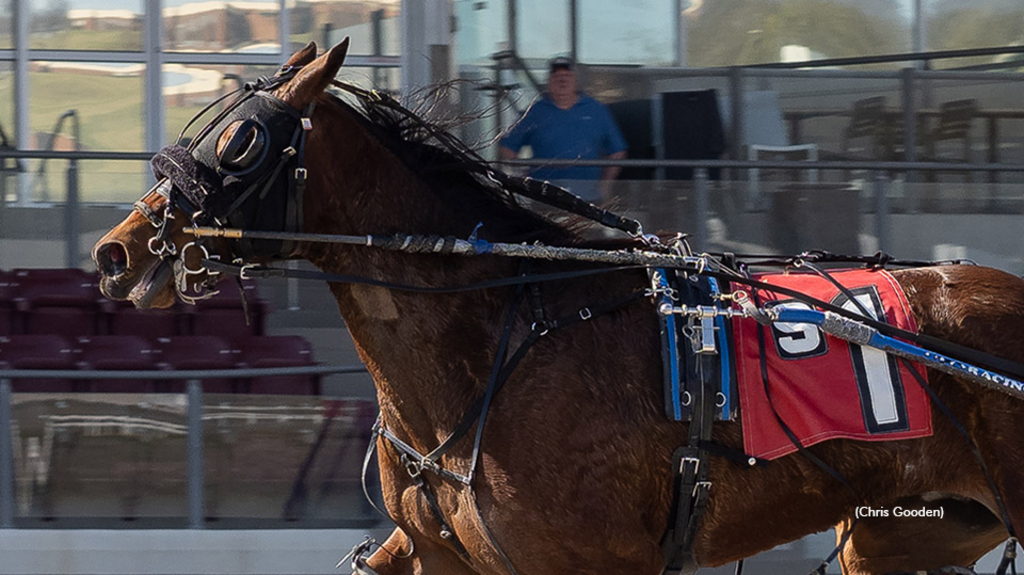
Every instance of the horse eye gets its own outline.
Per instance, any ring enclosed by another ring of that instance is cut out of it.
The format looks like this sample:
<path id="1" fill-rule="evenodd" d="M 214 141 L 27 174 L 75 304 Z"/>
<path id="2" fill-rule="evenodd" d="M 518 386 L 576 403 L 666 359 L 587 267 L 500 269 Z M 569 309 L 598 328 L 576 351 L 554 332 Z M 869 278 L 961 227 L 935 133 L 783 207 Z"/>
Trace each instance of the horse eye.
<path id="1" fill-rule="evenodd" d="M 264 132 L 260 124 L 253 120 L 242 120 L 234 123 L 225 130 L 220 139 L 223 144 L 220 148 L 218 155 L 222 169 L 229 172 L 249 169 L 257 166 L 262 157 L 266 143 Z M 223 143 L 226 136 L 228 141 Z"/>

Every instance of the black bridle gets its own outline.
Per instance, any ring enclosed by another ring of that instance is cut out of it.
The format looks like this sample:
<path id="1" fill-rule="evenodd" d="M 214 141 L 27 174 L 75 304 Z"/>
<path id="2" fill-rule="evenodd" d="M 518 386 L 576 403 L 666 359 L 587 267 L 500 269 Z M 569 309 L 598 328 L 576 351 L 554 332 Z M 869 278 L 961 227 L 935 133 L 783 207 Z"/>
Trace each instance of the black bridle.
<path id="1" fill-rule="evenodd" d="M 294 77 L 301 67 L 285 65 L 270 77 L 263 77 L 217 99 L 192 118 L 179 135 L 179 143 L 161 149 L 150 162 L 158 182 L 143 199 L 135 203 L 135 208 L 158 230 L 148 243 L 149 251 L 162 259 L 159 265 L 173 267 L 178 296 L 189 304 L 215 295 L 216 273 L 202 267 L 188 268 L 184 257 L 191 248 L 199 251 L 200 260 L 215 258 L 199 238 L 178 249 L 170 239 L 171 224 L 176 209 L 186 214 L 192 225 L 240 226 L 249 229 L 302 232 L 303 200 L 308 174 L 305 164 L 305 143 L 312 124 L 313 102 L 300 112 L 270 92 Z M 295 256 L 299 242 L 260 240 L 246 241 L 236 243 L 233 254 L 245 260 L 256 258 L 284 259 Z M 219 113 L 185 146 L 183 135 L 198 119 L 214 106 L 234 95 L 234 100 Z M 154 193 L 165 198 L 163 213 L 159 214 L 144 201 Z M 205 280 L 190 284 L 190 278 L 205 274 Z M 233 128 L 235 132 L 221 145 L 227 131 Z"/>

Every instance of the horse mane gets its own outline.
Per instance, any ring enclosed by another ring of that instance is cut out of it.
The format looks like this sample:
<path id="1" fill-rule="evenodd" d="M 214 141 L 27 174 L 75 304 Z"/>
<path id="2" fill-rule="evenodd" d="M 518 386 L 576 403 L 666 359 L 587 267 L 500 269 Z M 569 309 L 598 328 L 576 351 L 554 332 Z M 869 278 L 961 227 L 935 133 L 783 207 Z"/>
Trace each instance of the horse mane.
<path id="1" fill-rule="evenodd" d="M 323 98 L 349 111 L 366 130 L 380 142 L 446 204 L 474 215 L 488 215 L 488 225 L 479 232 L 483 238 L 510 242 L 538 241 L 551 245 L 575 245 L 582 241 L 578 231 L 585 224 L 578 221 L 560 224 L 524 206 L 517 197 L 516 191 L 526 187 L 525 178 L 508 176 L 482 157 L 448 130 L 407 108 L 388 95 L 366 90 L 346 83 L 333 82 L 344 94 L 325 91 Z"/>

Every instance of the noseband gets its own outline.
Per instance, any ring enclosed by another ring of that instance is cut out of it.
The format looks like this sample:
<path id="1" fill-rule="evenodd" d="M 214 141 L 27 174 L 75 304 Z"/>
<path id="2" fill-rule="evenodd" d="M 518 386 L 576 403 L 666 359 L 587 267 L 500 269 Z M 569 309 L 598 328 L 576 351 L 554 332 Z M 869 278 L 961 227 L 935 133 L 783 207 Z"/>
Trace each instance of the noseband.
<path id="1" fill-rule="evenodd" d="M 158 194 L 167 200 L 161 215 L 141 199 L 133 207 L 147 218 L 157 231 L 148 243 L 149 251 L 163 260 L 161 265 L 173 264 L 176 292 L 187 304 L 215 296 L 216 273 L 203 268 L 191 269 L 185 264 L 185 255 L 191 249 L 199 249 L 201 259 L 216 259 L 199 238 L 179 250 L 169 238 L 175 208 L 187 214 L 193 226 L 217 225 L 269 231 L 302 232 L 302 206 L 307 177 L 304 159 L 306 137 L 312 126 L 313 102 L 301 112 L 269 92 L 295 76 L 301 67 L 284 65 L 273 77 L 263 77 L 217 99 L 192 118 L 179 135 L 178 144 L 162 148 L 150 162 L 158 182 L 147 195 Z M 237 242 L 234 254 L 246 260 L 254 258 L 281 259 L 295 256 L 299 242 L 274 240 L 245 240 Z M 182 145 L 184 132 L 214 106 L 234 95 L 234 100 L 199 132 L 186 147 Z M 233 126 L 235 131 L 222 146 L 218 145 Z M 206 281 L 189 281 L 200 274 L 206 274 Z"/>

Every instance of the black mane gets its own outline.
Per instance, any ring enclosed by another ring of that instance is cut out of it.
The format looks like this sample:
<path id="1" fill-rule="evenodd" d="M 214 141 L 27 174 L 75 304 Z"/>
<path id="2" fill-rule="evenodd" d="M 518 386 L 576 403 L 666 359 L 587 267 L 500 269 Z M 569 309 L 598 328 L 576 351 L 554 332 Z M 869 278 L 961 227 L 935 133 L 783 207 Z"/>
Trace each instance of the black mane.
<path id="1" fill-rule="evenodd" d="M 512 242 L 539 241 L 552 245 L 573 245 L 582 241 L 571 225 L 561 225 L 522 205 L 515 192 L 526 187 L 525 179 L 507 175 L 492 165 L 451 133 L 403 106 L 387 95 L 365 90 L 348 84 L 334 83 L 337 87 L 354 96 L 355 104 L 330 91 L 325 93 L 328 99 L 353 113 L 355 118 L 448 205 L 458 206 L 471 213 L 493 215 L 486 229 L 481 229 L 481 236 L 491 240 Z"/>

